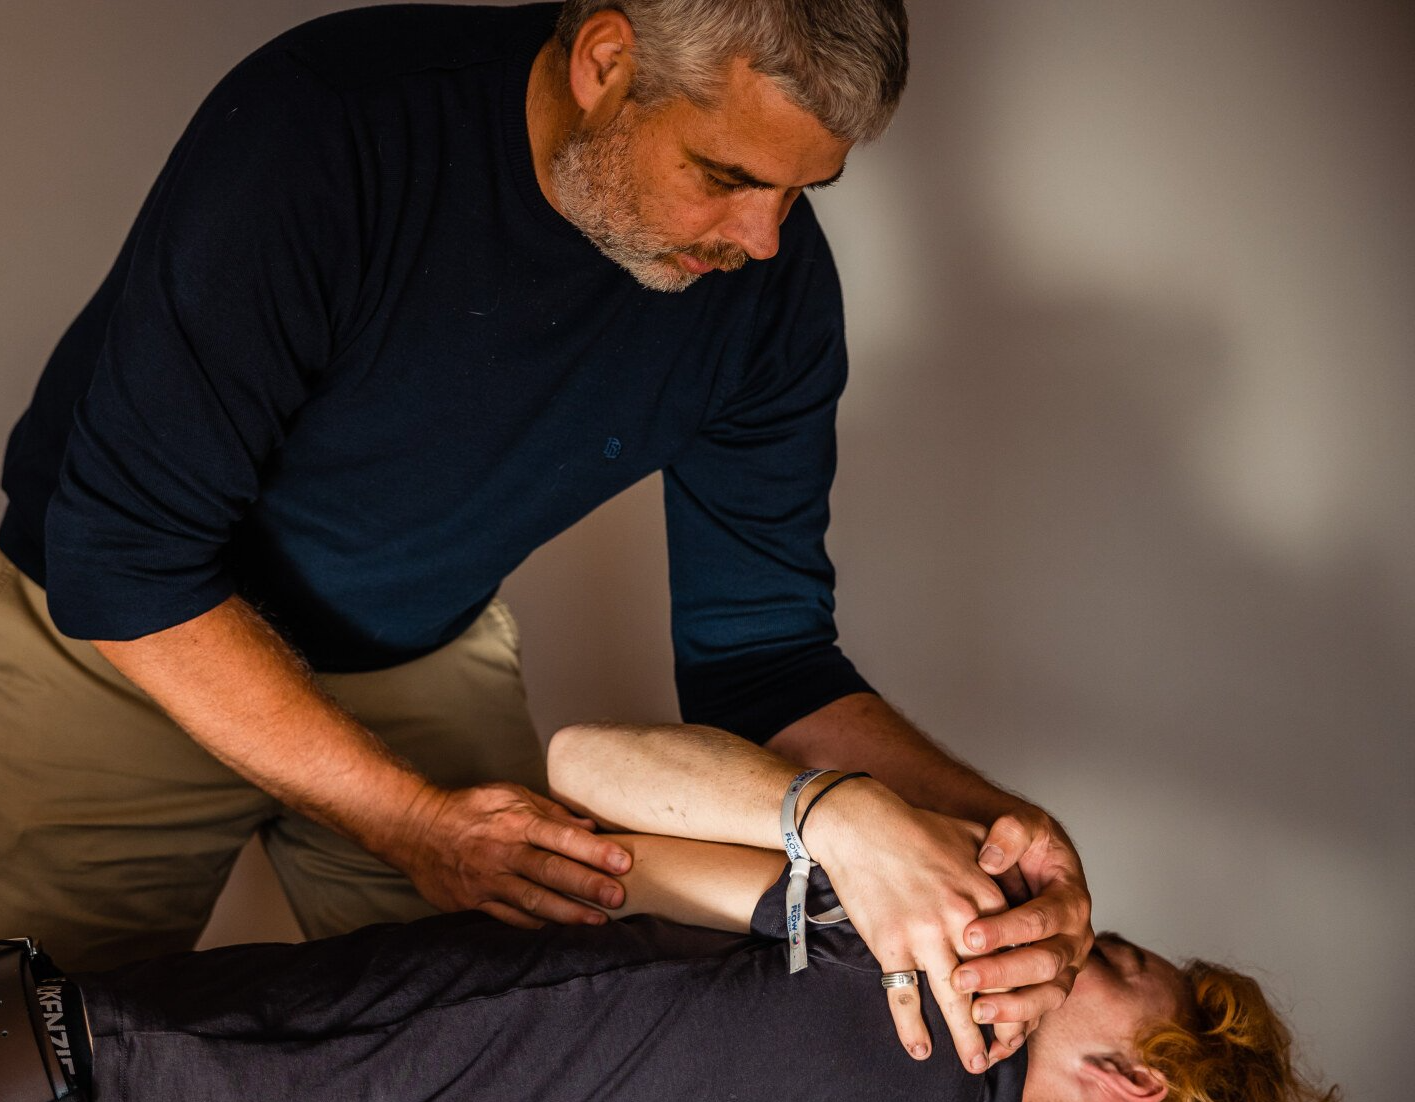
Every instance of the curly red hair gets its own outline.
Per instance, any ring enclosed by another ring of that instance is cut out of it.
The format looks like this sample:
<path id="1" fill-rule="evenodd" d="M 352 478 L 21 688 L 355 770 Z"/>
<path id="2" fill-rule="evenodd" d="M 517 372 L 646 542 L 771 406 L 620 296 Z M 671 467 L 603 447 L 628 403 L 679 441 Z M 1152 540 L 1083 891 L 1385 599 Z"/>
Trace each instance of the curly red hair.
<path id="1" fill-rule="evenodd" d="M 1335 1086 L 1324 1089 L 1307 1079 L 1294 1067 L 1291 1032 L 1270 1005 L 1256 981 L 1236 971 L 1205 961 L 1192 960 L 1181 971 L 1188 997 L 1184 1022 L 1170 1022 L 1139 1042 L 1143 1063 L 1164 1075 L 1168 1084 L 1167 1102 L 1340 1102 L 1341 1094 Z"/>

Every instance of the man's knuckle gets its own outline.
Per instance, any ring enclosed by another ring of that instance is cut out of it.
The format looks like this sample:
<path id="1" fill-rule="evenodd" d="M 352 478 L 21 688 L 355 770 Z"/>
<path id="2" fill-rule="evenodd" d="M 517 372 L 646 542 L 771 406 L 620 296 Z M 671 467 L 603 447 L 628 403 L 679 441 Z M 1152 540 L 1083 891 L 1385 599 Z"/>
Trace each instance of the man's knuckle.
<path id="1" fill-rule="evenodd" d="M 556 823 L 553 834 L 553 845 L 562 851 L 569 850 L 574 844 L 579 836 L 577 830 L 570 824 Z"/>
<path id="2" fill-rule="evenodd" d="M 1025 825 L 1015 813 L 1008 813 L 999 817 L 993 824 L 993 832 L 1001 836 L 1006 841 L 1015 843 L 1023 839 L 1027 832 Z"/>
<path id="3" fill-rule="evenodd" d="M 1090 902 L 1084 893 L 1072 893 L 1068 899 L 1065 908 L 1068 929 L 1081 930 L 1088 926 L 1090 913 Z"/>

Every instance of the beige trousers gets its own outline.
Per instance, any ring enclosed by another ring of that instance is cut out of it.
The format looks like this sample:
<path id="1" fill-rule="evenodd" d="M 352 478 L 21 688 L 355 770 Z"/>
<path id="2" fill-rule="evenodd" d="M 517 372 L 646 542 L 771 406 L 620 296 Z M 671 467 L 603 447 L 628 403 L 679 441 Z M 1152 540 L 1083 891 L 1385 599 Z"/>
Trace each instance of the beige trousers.
<path id="1" fill-rule="evenodd" d="M 91 969 L 193 946 L 241 847 L 258 832 L 305 935 L 327 936 L 377 921 L 407 921 L 433 912 L 400 873 L 253 787 L 206 753 L 89 644 L 63 637 L 50 620 L 44 592 L 0 554 L 0 937 L 35 936 L 70 970 Z M 318 677 L 331 695 L 430 779 L 448 787 L 505 779 L 546 791 L 544 756 L 526 708 L 516 627 L 506 607 L 496 599 L 462 636 L 432 654 L 389 670 Z"/>

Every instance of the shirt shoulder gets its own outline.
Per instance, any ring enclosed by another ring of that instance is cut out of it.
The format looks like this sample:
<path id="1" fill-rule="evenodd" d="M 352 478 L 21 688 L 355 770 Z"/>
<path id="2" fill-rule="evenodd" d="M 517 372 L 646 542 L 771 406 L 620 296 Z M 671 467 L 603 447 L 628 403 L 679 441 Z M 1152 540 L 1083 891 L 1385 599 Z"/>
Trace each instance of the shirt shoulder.
<path id="1" fill-rule="evenodd" d="M 285 32 L 260 49 L 255 55 L 274 52 L 288 54 L 337 90 L 347 92 L 395 78 L 430 71 L 450 71 L 517 58 L 551 38 L 559 4 L 543 3 L 503 8 L 425 4 L 398 4 L 352 9 L 317 18 Z"/>

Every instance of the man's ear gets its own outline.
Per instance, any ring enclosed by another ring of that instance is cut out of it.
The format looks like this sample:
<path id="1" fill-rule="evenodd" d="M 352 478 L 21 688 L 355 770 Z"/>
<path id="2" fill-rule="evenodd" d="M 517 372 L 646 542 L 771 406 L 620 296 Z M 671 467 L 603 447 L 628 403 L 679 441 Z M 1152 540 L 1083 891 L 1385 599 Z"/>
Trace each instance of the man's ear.
<path id="1" fill-rule="evenodd" d="M 578 32 L 568 58 L 570 90 L 577 104 L 586 117 L 607 117 L 613 114 L 628 92 L 633 74 L 633 50 L 635 39 L 632 25 L 622 13 L 613 9 L 604 9 L 588 17 Z"/>
<path id="2" fill-rule="evenodd" d="M 1154 1069 L 1118 1054 L 1104 1056 L 1094 1056 L 1086 1058 L 1082 1075 L 1095 1087 L 1095 1097 L 1111 1102 L 1162 1102 L 1168 1092 L 1168 1084 L 1163 1074 Z"/>

